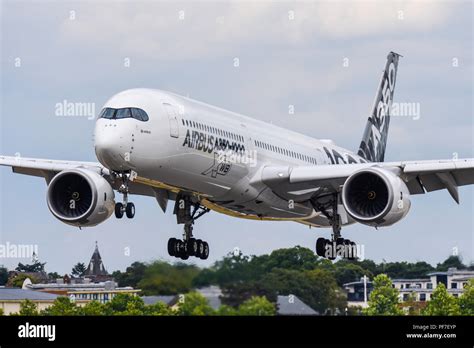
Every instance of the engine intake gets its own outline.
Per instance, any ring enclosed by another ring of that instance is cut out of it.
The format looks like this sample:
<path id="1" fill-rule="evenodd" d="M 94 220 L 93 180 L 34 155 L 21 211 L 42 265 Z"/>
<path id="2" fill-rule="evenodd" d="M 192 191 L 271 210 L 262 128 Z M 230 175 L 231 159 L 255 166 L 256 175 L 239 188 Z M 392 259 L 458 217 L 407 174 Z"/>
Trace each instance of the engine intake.
<path id="1" fill-rule="evenodd" d="M 94 226 L 104 221 L 111 216 L 114 210 L 115 203 L 114 198 L 114 191 L 108 182 L 99 174 L 90 170 L 78 168 L 60 172 L 52 179 L 48 187 L 47 200 L 48 206 L 53 215 L 61 221 L 70 225 L 83 227 Z"/>
<path id="2" fill-rule="evenodd" d="M 361 170 L 351 175 L 346 181 L 343 187 L 342 194 L 343 205 L 349 215 L 357 221 L 368 225 L 377 226 L 388 226 L 402 219 L 408 213 L 410 206 L 409 191 L 406 185 L 397 175 L 390 171 L 377 167 L 370 168 Z"/>

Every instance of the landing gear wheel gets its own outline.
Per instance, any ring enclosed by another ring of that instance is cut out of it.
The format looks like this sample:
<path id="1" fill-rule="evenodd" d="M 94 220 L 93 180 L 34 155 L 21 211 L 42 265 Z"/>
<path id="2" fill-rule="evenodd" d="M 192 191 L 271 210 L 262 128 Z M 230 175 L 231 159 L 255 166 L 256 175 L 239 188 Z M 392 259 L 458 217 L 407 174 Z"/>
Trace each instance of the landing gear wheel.
<path id="1" fill-rule="evenodd" d="M 135 215 L 135 205 L 133 203 L 129 202 L 126 206 L 126 210 L 125 208 L 127 218 L 132 219 Z"/>
<path id="2" fill-rule="evenodd" d="M 177 256 L 176 249 L 176 245 L 178 240 L 175 238 L 170 238 L 168 241 L 168 254 L 171 256 Z"/>
<path id="3" fill-rule="evenodd" d="M 316 253 L 318 256 L 323 257 L 325 256 L 326 247 L 327 243 L 328 240 L 324 238 L 318 238 L 316 242 Z"/>
<path id="4" fill-rule="evenodd" d="M 190 256 L 196 256 L 198 251 L 198 244 L 196 239 L 194 238 L 192 238 L 188 240 L 187 245 L 187 249 Z"/>
<path id="5" fill-rule="evenodd" d="M 202 245 L 203 245 L 203 249 L 201 254 L 200 257 L 202 260 L 206 260 L 208 258 L 209 254 L 209 244 L 207 242 L 203 242 Z"/>
<path id="6" fill-rule="evenodd" d="M 196 239 L 197 246 L 197 250 L 194 256 L 201 258 L 203 254 L 204 250 L 204 244 L 202 240 L 198 239 L 197 241 Z"/>
<path id="7" fill-rule="evenodd" d="M 116 203 L 115 206 L 115 214 L 116 218 L 121 219 L 123 217 L 124 213 L 123 208 L 123 204 L 121 203 Z"/>

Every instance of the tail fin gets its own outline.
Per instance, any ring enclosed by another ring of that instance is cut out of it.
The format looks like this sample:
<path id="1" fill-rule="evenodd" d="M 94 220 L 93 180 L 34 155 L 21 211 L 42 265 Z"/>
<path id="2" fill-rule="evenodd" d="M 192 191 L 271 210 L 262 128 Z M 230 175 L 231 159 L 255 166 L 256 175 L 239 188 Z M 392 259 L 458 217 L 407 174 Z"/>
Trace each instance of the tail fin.
<path id="1" fill-rule="evenodd" d="M 358 151 L 358 155 L 371 162 L 383 162 L 387 140 L 390 118 L 391 103 L 392 104 L 398 66 L 398 62 L 400 55 L 391 51 L 387 57 L 387 61 L 375 99 L 371 115 L 368 120 L 360 146 Z"/>

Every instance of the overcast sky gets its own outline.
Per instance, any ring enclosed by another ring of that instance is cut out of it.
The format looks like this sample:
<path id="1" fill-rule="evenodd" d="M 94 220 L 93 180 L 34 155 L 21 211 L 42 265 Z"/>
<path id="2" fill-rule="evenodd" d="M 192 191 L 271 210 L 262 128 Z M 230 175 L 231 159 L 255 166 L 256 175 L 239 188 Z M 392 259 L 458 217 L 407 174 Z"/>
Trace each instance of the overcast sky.
<path id="1" fill-rule="evenodd" d="M 92 138 L 94 122 L 86 117 L 57 117 L 54 106 L 62 101 L 95 103 L 96 115 L 109 97 L 121 90 L 137 87 L 157 88 L 178 93 L 315 137 L 332 139 L 339 145 L 355 151 L 358 147 L 387 54 L 391 50 L 402 54 L 394 101 L 420 103 L 420 117 L 392 117 L 386 155 L 386 161 L 458 158 L 473 157 L 473 2 L 435 1 L 245 2 L 69 2 L 41 2 L 1 1 L 1 75 L 0 154 L 45 158 L 96 161 Z M 7 168 L 0 168 L 0 243 L 38 244 L 40 260 L 47 262 L 47 271 L 69 272 L 75 262 L 88 262 L 97 240 L 108 271 L 123 269 L 134 261 L 175 260 L 166 254 L 167 238 L 180 236 L 182 232 L 170 211 L 164 215 L 153 198 L 133 197 L 138 211 L 134 220 L 112 218 L 97 227 L 80 230 L 63 224 L 52 216 L 46 205 L 46 185 L 43 179 L 14 174 Z M 443 260 L 457 248 L 466 263 L 474 259 L 473 187 L 462 187 L 460 191 L 461 205 L 457 205 L 445 190 L 412 198 L 412 208 L 407 217 L 396 225 L 378 230 L 359 224 L 343 228 L 343 235 L 365 246 L 365 257 L 379 261 L 427 261 L 434 264 Z M 210 242 L 211 254 L 206 262 L 190 258 L 189 262 L 206 266 L 238 247 L 246 254 L 270 253 L 273 249 L 300 245 L 313 249 L 316 238 L 330 235 L 329 229 L 311 229 L 298 223 L 245 221 L 211 212 L 195 224 L 195 235 Z M 9 258 L 0 261 L 10 268 L 29 260 Z M 288 114 L 289 105 L 294 105 L 295 115 Z"/>

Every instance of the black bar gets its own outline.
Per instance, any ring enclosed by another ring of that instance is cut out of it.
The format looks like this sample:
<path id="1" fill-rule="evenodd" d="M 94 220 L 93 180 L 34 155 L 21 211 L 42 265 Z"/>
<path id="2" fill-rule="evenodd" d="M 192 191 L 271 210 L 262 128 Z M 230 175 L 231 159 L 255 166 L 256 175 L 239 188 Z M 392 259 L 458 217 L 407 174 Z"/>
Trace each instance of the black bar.
<path id="1" fill-rule="evenodd" d="M 362 344 L 380 345 L 385 344 L 432 345 L 463 345 L 472 347 L 474 342 L 474 317 L 424 317 L 410 316 L 388 317 L 281 317 L 167 317 L 123 317 L 119 316 L 105 317 L 35 317 L 5 316 L 0 318 L 0 343 L 2 347 L 10 345 L 35 343 L 88 344 L 130 344 L 134 346 L 155 342 L 159 343 L 204 344 L 282 344 L 295 345 L 324 343 L 333 345 Z M 27 323 L 37 325 L 55 325 L 55 340 L 50 342 L 47 338 L 22 338 L 18 336 L 19 326 Z M 455 335 L 454 337 L 429 338 L 432 334 Z M 410 338 L 406 334 L 422 334 L 423 338 Z"/>

